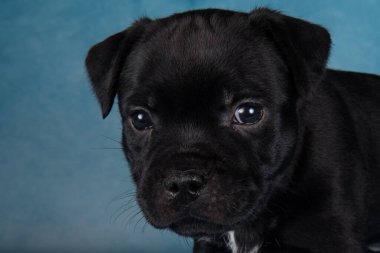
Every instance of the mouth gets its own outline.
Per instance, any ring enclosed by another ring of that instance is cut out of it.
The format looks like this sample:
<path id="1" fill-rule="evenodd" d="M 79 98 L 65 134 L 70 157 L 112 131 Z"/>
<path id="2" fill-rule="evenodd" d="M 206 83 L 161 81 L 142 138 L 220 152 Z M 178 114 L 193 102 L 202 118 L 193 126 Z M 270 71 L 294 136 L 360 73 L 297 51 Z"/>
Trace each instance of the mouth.
<path id="1" fill-rule="evenodd" d="M 175 222 L 170 225 L 169 228 L 178 234 L 184 236 L 196 237 L 200 237 L 209 235 L 213 235 L 219 233 L 223 233 L 228 231 L 231 230 L 230 226 L 223 225 L 210 222 L 190 217 L 186 217 Z"/>
<path id="2" fill-rule="evenodd" d="M 227 212 L 222 208 L 214 206 L 209 210 L 207 205 L 196 205 L 198 202 L 193 202 L 194 205 L 188 205 L 181 208 L 182 210 L 173 209 L 169 206 L 164 206 L 164 208 L 155 208 L 160 210 L 160 212 L 152 213 L 143 204 L 142 206 L 145 216 L 151 225 L 159 229 L 168 229 L 180 235 L 196 238 L 219 234 L 223 234 L 229 231 L 233 230 L 249 221 L 251 222 L 256 216 L 254 210 L 257 205 L 248 204 L 240 205 L 239 212 Z"/>

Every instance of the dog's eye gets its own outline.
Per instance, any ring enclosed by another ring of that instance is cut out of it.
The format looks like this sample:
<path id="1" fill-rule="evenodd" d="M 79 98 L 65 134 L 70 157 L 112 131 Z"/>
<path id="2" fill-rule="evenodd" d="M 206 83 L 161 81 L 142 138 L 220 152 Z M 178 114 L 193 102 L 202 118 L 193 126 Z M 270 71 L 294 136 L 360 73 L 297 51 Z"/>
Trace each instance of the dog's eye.
<path id="1" fill-rule="evenodd" d="M 131 114 L 131 118 L 133 126 L 138 130 L 144 130 L 152 127 L 153 124 L 150 116 L 149 113 L 143 110 L 136 110 Z"/>
<path id="2" fill-rule="evenodd" d="M 246 103 L 240 104 L 237 108 L 234 114 L 234 121 L 235 123 L 244 124 L 254 124 L 258 122 L 261 119 L 262 115 L 262 106 L 258 104 L 248 102 Z"/>

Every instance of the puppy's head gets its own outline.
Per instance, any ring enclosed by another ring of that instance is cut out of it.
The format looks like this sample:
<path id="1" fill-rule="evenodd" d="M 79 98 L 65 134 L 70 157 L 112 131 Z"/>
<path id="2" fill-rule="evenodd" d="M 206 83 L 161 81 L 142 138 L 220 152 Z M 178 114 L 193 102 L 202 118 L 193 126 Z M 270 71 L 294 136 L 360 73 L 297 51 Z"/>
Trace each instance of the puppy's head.
<path id="1" fill-rule="evenodd" d="M 329 51 L 330 39 L 326 30 L 318 26 L 265 9 L 258 9 L 249 14 L 218 10 L 192 11 L 157 20 L 141 19 L 126 30 L 114 35 L 93 47 L 88 53 L 86 64 L 91 82 L 102 108 L 103 117 L 107 116 L 117 95 L 123 126 L 122 141 L 126 157 L 129 162 L 137 190 L 138 202 L 149 222 L 157 228 L 170 228 L 180 234 L 195 236 L 224 232 L 253 221 L 263 213 L 273 194 L 285 186 L 292 174 L 291 166 L 300 140 L 300 130 L 299 107 L 322 77 Z"/>

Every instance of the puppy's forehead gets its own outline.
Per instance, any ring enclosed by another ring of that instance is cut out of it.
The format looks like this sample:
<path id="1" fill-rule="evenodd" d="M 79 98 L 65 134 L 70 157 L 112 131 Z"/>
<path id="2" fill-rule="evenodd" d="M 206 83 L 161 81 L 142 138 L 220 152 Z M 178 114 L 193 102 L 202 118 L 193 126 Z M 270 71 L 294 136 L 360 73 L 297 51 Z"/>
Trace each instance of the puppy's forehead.
<path id="1" fill-rule="evenodd" d="M 226 99 L 229 95 L 239 92 L 252 92 L 262 96 L 271 96 L 273 92 L 273 83 L 279 79 L 274 71 L 278 66 L 272 62 L 281 62 L 273 50 L 270 50 L 270 42 L 265 38 L 254 33 L 249 24 L 247 15 L 242 13 L 223 13 L 210 11 L 206 12 L 183 14 L 156 21 L 148 28 L 146 37 L 128 59 L 123 76 L 128 96 L 143 94 L 138 98 L 160 97 L 167 99 L 174 96 L 184 103 L 186 99 L 195 98 L 211 102 L 212 98 Z"/>

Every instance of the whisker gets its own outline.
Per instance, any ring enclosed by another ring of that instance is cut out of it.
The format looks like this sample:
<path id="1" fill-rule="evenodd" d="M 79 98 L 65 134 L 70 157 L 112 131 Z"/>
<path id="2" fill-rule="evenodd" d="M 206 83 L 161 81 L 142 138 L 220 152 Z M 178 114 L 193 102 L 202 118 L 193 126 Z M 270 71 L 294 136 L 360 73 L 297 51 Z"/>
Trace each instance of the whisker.
<path id="1" fill-rule="evenodd" d="M 121 207 L 126 209 L 123 209 L 123 210 L 119 212 L 119 210 L 122 208 L 119 208 L 118 211 L 119 214 L 113 219 L 113 223 L 117 223 L 116 222 L 121 215 L 125 213 L 129 210 L 136 207 L 137 205 L 137 203 L 128 207 L 125 208 L 125 206 L 127 205 L 123 205 L 123 207 Z M 112 217 L 113 217 L 117 214 L 115 214 L 111 217 L 112 220 Z"/>
<path id="2" fill-rule="evenodd" d="M 181 243 L 182 246 L 183 244 L 183 247 L 188 247 L 188 243 L 185 238 L 186 237 L 178 237 L 178 241 L 179 239 Z"/>
<path id="3" fill-rule="evenodd" d="M 141 216 L 141 217 L 137 222 L 134 227 L 134 233 L 136 230 L 137 225 L 138 227 L 139 222 L 141 222 L 144 218 L 144 216 Z"/>
<path id="4" fill-rule="evenodd" d="M 100 135 L 103 137 L 113 141 L 117 143 L 122 144 L 121 142 L 110 137 L 104 135 Z"/>
<path id="5" fill-rule="evenodd" d="M 119 150 L 123 150 L 123 148 L 117 148 L 107 147 L 103 147 L 101 148 L 92 148 L 90 149 L 99 150 L 112 150 L 116 149 Z"/>
<path id="6" fill-rule="evenodd" d="M 120 216 L 127 211 L 132 208 L 138 205 L 134 197 L 131 197 L 127 202 L 121 205 L 118 209 L 114 211 L 114 215 L 113 213 L 110 218 L 110 221 L 111 223 L 113 219 L 113 223 L 115 223 Z M 114 219 L 112 218 L 115 217 Z M 133 203 L 134 202 L 136 203 Z M 121 210 L 123 211 L 120 211 Z"/>
<path id="7" fill-rule="evenodd" d="M 106 210 L 108 210 L 111 204 L 112 204 L 117 201 L 124 199 L 126 199 L 130 198 L 131 199 L 127 202 L 129 202 L 134 199 L 135 199 L 135 194 L 137 193 L 133 192 L 128 192 L 121 194 L 112 199 L 108 202 L 106 206 Z"/>
<path id="8" fill-rule="evenodd" d="M 136 196 L 136 191 L 129 191 L 125 192 L 117 196 L 111 200 L 111 202 L 121 199 L 128 197 L 135 196 Z"/>
<path id="9" fill-rule="evenodd" d="M 128 224 L 137 216 L 141 213 L 143 212 L 140 210 L 138 210 L 134 215 L 130 216 L 129 219 L 125 222 L 124 229 L 126 229 Z M 128 217 L 128 216 L 125 218 L 126 220 Z"/>
<path id="10" fill-rule="evenodd" d="M 142 228 L 142 234 L 144 234 L 147 223 L 148 224 L 147 220 L 144 220 L 144 224 Z"/>
<path id="11" fill-rule="evenodd" d="M 189 238 L 185 237 L 185 241 L 188 247 L 191 248 L 192 246 L 190 242 L 189 244 Z"/>

